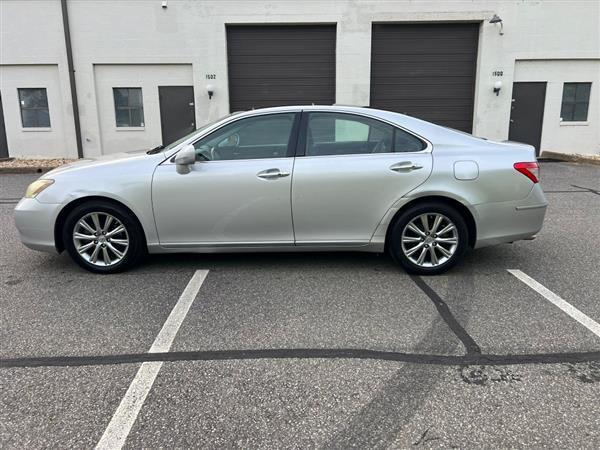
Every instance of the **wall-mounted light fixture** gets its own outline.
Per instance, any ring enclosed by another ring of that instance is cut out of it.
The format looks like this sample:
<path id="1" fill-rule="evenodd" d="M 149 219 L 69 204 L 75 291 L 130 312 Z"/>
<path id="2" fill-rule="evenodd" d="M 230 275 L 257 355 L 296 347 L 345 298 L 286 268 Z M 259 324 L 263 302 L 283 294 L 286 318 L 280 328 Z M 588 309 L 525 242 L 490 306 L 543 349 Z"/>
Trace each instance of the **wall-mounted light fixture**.
<path id="1" fill-rule="evenodd" d="M 207 86 L 206 84 L 206 88 L 208 95 L 209 99 L 212 99 L 212 97 L 214 94 L 214 90 L 215 90 L 213 85 L 212 84 L 208 84 Z"/>
<path id="2" fill-rule="evenodd" d="M 503 32 L 503 22 L 501 18 L 496 14 L 494 14 L 494 15 L 489 22 L 491 24 L 500 24 L 500 29 L 499 34 L 501 35 L 505 34 Z"/>
<path id="3" fill-rule="evenodd" d="M 502 87 L 502 82 L 500 81 L 496 81 L 494 84 L 493 91 L 496 95 L 497 96 L 498 96 Z"/>
<path id="4" fill-rule="evenodd" d="M 163 9 L 167 9 L 168 5 L 168 4 L 167 0 L 163 0 L 161 5 Z"/>

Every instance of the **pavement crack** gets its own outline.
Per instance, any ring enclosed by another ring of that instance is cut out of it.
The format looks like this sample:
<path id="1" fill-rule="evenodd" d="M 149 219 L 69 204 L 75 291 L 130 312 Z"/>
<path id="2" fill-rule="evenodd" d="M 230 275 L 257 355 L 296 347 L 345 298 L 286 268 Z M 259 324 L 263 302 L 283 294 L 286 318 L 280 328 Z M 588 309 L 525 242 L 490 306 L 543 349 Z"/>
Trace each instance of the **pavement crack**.
<path id="1" fill-rule="evenodd" d="M 434 304 L 438 312 L 444 321 L 465 347 L 468 354 L 481 354 L 481 350 L 479 346 L 454 316 L 448 306 L 438 294 L 419 276 L 411 275 L 410 277 L 413 281 L 431 300 Z"/>

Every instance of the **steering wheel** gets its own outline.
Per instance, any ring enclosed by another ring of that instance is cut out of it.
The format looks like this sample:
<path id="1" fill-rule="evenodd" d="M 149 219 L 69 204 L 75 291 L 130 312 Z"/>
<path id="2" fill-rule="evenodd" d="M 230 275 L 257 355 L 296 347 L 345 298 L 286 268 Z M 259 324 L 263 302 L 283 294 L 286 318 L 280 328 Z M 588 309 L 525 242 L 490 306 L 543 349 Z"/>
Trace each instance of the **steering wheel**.
<path id="1" fill-rule="evenodd" d="M 210 149 L 210 153 L 211 161 L 218 160 L 222 159 L 221 155 L 217 148 L 215 147 L 211 147 Z"/>

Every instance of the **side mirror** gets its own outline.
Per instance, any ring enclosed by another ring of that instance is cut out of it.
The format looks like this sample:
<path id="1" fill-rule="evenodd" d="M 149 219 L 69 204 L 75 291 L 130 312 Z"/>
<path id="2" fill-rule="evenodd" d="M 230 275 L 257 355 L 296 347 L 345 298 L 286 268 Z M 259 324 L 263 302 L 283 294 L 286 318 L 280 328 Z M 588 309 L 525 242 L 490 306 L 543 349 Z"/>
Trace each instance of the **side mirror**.
<path id="1" fill-rule="evenodd" d="M 182 174 L 188 174 L 191 170 L 190 166 L 195 163 L 195 147 L 191 144 L 189 144 L 186 146 L 176 154 L 174 161 L 176 166 L 177 173 Z"/>

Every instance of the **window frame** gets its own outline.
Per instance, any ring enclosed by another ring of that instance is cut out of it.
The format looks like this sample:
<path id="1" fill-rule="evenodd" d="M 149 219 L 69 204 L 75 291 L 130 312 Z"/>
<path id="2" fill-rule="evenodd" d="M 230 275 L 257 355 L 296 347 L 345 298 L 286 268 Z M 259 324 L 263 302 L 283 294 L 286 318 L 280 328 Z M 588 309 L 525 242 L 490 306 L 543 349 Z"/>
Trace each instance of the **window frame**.
<path id="1" fill-rule="evenodd" d="M 195 162 L 204 164 L 209 163 L 229 163 L 247 161 L 267 160 L 274 159 L 290 158 L 295 156 L 296 148 L 298 141 L 298 135 L 300 130 L 300 126 L 302 111 L 288 111 L 270 112 L 248 116 L 238 117 L 225 123 L 206 134 L 186 144 L 194 146 L 202 140 L 212 138 L 210 137 L 224 128 L 237 122 L 245 120 L 285 114 L 293 114 L 294 118 L 288 141 L 286 153 L 285 155 L 277 158 L 264 158 L 226 159 L 222 160 L 198 161 Z M 176 154 L 170 159 L 173 163 Z"/>
<path id="2" fill-rule="evenodd" d="M 354 112 L 327 110 L 310 110 L 302 112 L 301 124 L 300 126 L 301 130 L 296 147 L 296 157 L 320 158 L 327 157 L 352 157 L 368 155 L 410 154 L 424 153 L 431 152 L 432 145 L 429 141 L 413 132 L 402 127 L 390 121 L 371 115 Z M 391 152 L 379 153 L 363 153 L 335 155 L 306 155 L 306 148 L 308 124 L 310 114 L 331 114 L 353 116 L 373 120 L 392 127 L 393 134 L 392 137 L 392 148 Z M 396 142 L 396 135 L 397 129 L 412 136 L 421 141 L 423 145 L 423 149 L 415 152 L 396 152 L 395 146 Z"/>
<path id="3" fill-rule="evenodd" d="M 116 87 L 112 87 L 113 95 L 113 103 L 115 118 L 115 125 L 118 130 L 136 130 L 145 129 L 146 122 L 145 121 L 144 105 L 143 94 L 143 88 L 139 86 L 118 86 Z M 140 93 L 141 103 L 141 125 L 131 125 L 131 111 L 134 109 L 138 109 L 138 107 L 130 107 L 130 98 L 129 93 L 127 97 L 128 101 L 128 106 L 125 107 L 121 106 L 117 106 L 115 94 L 117 89 L 126 89 L 128 90 L 139 89 Z M 129 119 L 129 125 L 119 125 L 117 114 L 117 110 L 127 110 Z"/>
<path id="4" fill-rule="evenodd" d="M 559 118 L 561 123 L 569 124 L 576 123 L 584 123 L 588 121 L 589 113 L 589 107 L 592 90 L 592 82 L 575 81 L 577 82 L 563 82 L 563 86 L 561 98 L 561 105 Z M 586 101 L 577 101 L 577 90 L 580 85 L 589 85 L 588 97 Z M 586 104 L 585 119 L 574 119 L 575 107 L 579 104 Z M 573 101 L 565 102 L 565 89 L 567 85 L 575 85 L 575 90 L 573 98 Z M 563 116 L 563 110 L 565 103 L 572 106 L 572 114 L 571 119 L 565 119 Z"/>
<path id="5" fill-rule="evenodd" d="M 48 92 L 46 87 L 25 87 L 23 88 L 17 88 L 17 95 L 19 107 L 20 108 L 21 126 L 22 129 L 27 131 L 36 130 L 47 130 L 51 129 L 52 123 L 49 110 Z M 46 107 L 27 107 L 23 106 L 21 96 L 21 91 L 26 91 L 28 90 L 43 90 L 45 95 L 46 101 Z M 25 125 L 24 121 L 23 112 L 24 110 L 31 111 L 47 111 L 48 115 L 48 125 Z"/>

